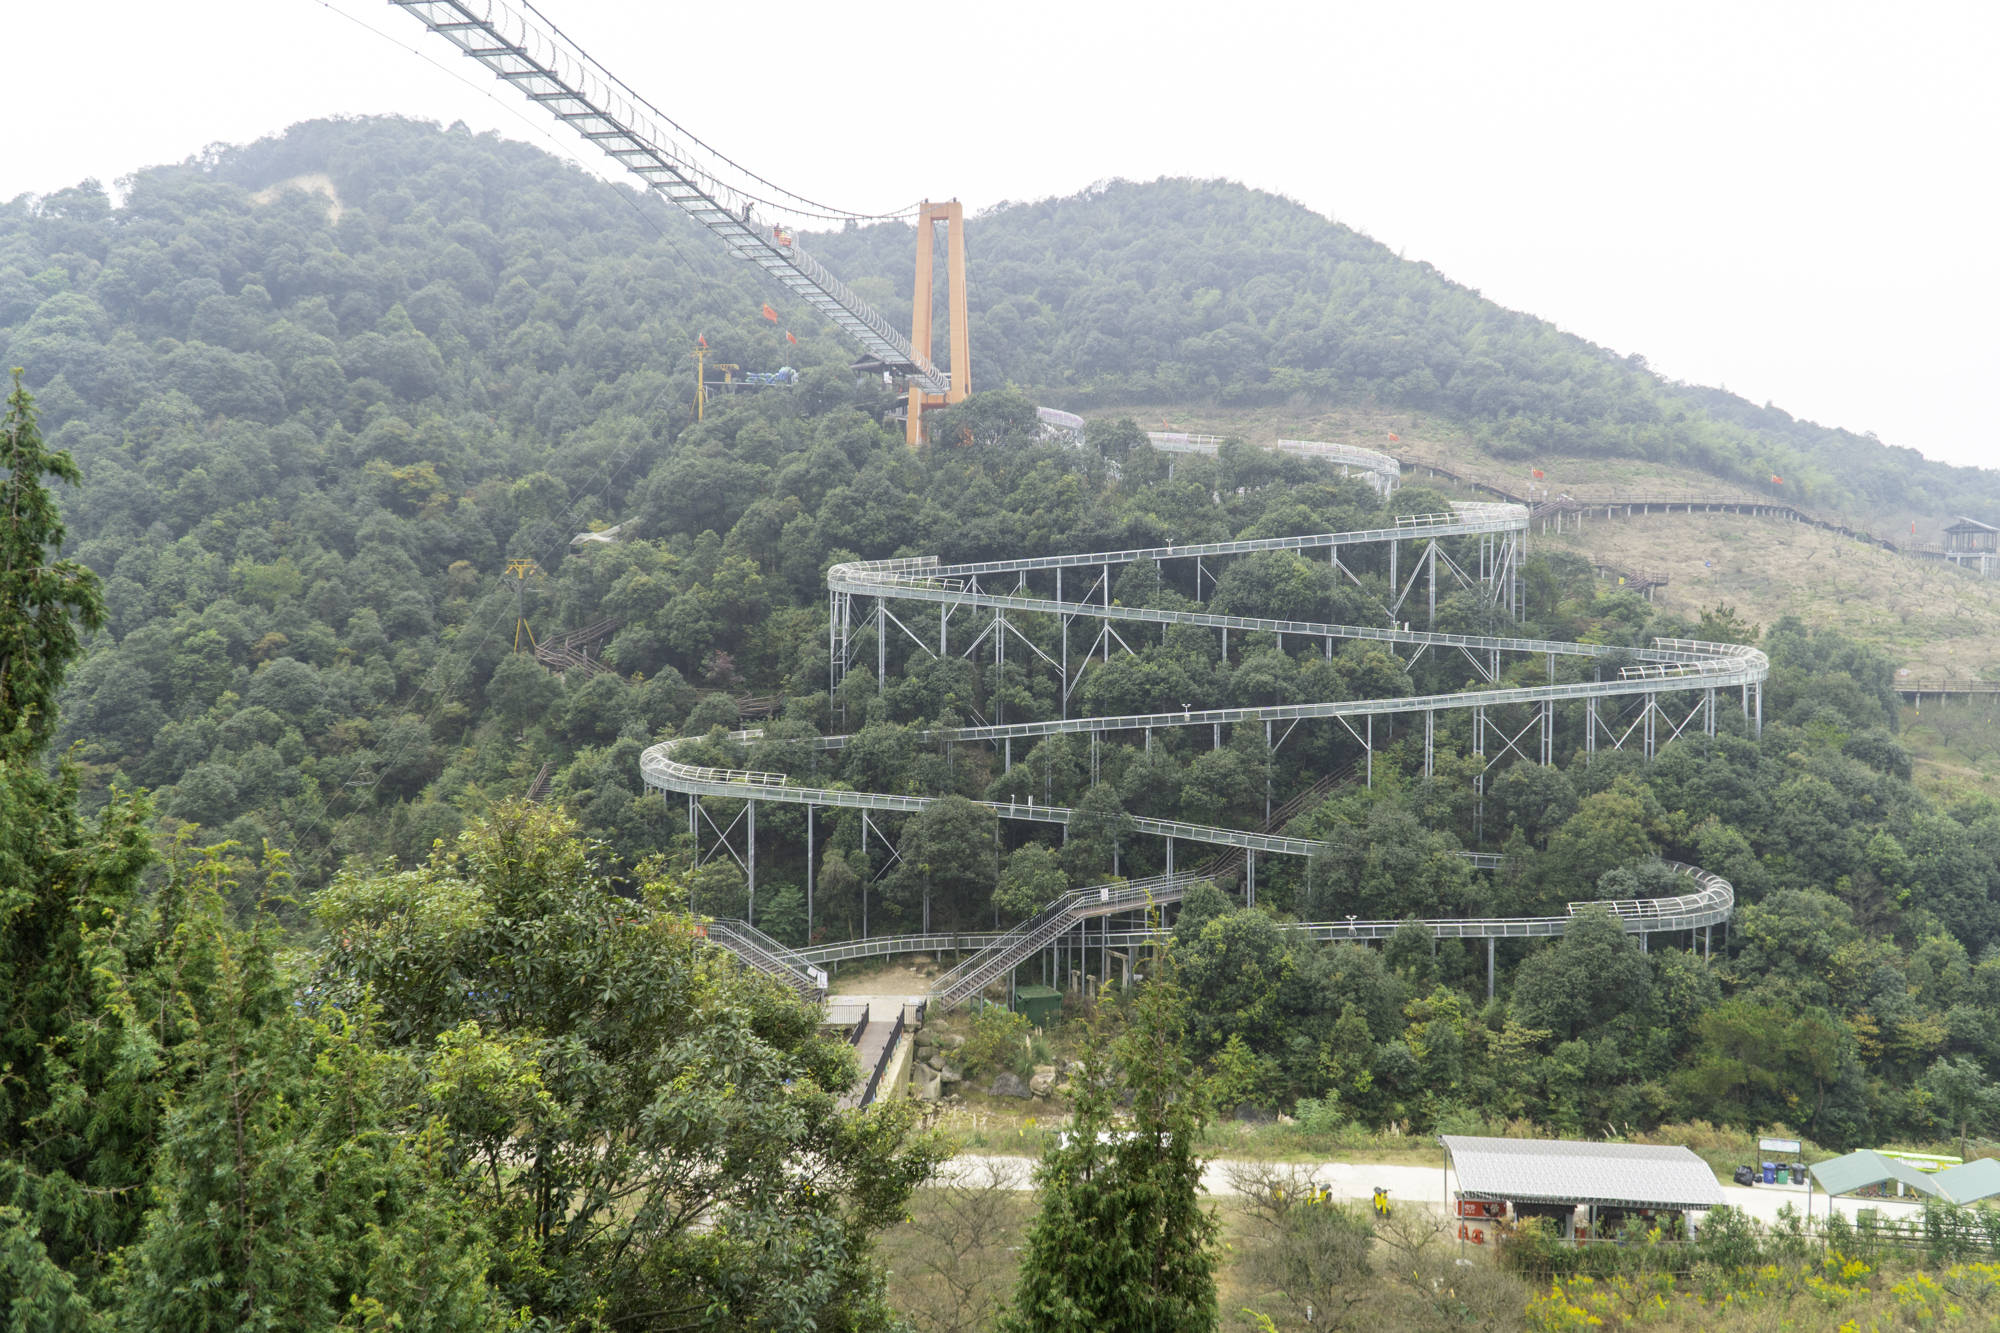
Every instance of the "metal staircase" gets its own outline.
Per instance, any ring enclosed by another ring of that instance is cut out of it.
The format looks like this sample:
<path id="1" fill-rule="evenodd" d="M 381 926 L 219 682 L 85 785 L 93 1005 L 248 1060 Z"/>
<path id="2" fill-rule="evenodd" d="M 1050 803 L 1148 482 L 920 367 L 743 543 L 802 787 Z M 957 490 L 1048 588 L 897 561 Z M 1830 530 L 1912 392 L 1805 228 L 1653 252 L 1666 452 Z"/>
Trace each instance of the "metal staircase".
<path id="1" fill-rule="evenodd" d="M 706 924 L 707 939 L 733 953 L 748 966 L 777 978 L 799 992 L 806 1000 L 819 1001 L 827 992 L 827 973 L 791 949 L 744 921 L 731 919 L 711 919 Z"/>
<path id="2" fill-rule="evenodd" d="M 1322 802 L 1336 790 L 1351 783 L 1362 771 L 1360 763 L 1356 762 L 1322 777 L 1310 787 L 1276 808 L 1262 826 L 1260 832 L 1275 833 L 1282 829 L 1293 819 Z M 1204 879 L 1235 873 L 1245 865 L 1246 848 L 1230 847 L 1195 868 L 1194 874 Z"/>
<path id="3" fill-rule="evenodd" d="M 1245 849 L 1233 848 L 1187 872 L 1089 887 L 1071 893 L 969 957 L 933 982 L 930 1000 L 946 1007 L 966 1001 L 1009 973 L 1022 962 L 1089 919 L 1179 902 L 1189 887 L 1243 866 Z M 1327 775 L 1274 811 L 1262 830 L 1271 833 L 1355 778 L 1359 767 L 1353 764 Z"/>
<path id="4" fill-rule="evenodd" d="M 1188 888 L 1206 878 L 1193 872 L 1180 874 L 1087 887 L 1070 893 L 938 978 L 930 991 L 930 1001 L 946 1007 L 966 1001 L 1009 973 L 1024 960 L 1087 920 L 1179 901 Z"/>
<path id="5" fill-rule="evenodd" d="M 590 625 L 536 645 L 534 655 L 539 663 L 558 674 L 575 669 L 594 675 L 609 672 L 610 668 L 590 656 L 591 648 L 611 635 L 622 623 L 618 618 L 609 617 Z"/>

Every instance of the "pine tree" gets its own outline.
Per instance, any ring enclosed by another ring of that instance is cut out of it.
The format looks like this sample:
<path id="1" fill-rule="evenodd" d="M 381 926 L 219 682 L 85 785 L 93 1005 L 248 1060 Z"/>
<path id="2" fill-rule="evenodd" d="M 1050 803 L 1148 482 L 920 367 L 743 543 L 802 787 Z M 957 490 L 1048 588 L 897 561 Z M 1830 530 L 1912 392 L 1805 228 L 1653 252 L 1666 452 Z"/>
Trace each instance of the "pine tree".
<path id="1" fill-rule="evenodd" d="M 1028 1237 L 1012 1312 L 1006 1325 L 1010 1333 L 1104 1333 L 1202 1333 L 1218 1326 L 1214 1274 L 1218 1220 L 1199 1201 L 1202 1162 L 1195 1149 L 1208 1117 L 1205 1091 L 1186 1051 L 1184 1001 L 1170 952 L 1161 950 L 1153 979 L 1138 990 L 1128 1028 L 1107 1050 L 1098 1044 L 1072 1079 L 1076 1111 L 1068 1134 L 1047 1151 L 1036 1174 L 1042 1205 Z M 1114 1107 L 1123 1092 L 1131 1095 L 1130 1124 L 1118 1124 Z"/>
<path id="2" fill-rule="evenodd" d="M 449 1181 L 418 1155 L 424 1140 L 406 1135 L 392 1122 L 393 1086 L 412 1082 L 398 1060 L 369 1043 L 367 1012 L 307 1012 L 280 965 L 268 912 L 241 930 L 227 923 L 225 901 L 241 869 L 226 843 L 201 850 L 192 865 L 176 868 L 164 913 L 176 923 L 162 961 L 171 1021 L 186 1035 L 175 1051 L 181 1089 L 163 1120 L 149 1212 L 141 1236 L 123 1258 L 116 1300 L 121 1326 L 136 1330 L 377 1327 L 436 1332 L 498 1328 L 506 1322 L 485 1281 L 491 1258 L 484 1236 Z M 273 855 L 262 872 L 266 884 L 283 884 L 282 857 Z"/>
<path id="3" fill-rule="evenodd" d="M 79 628 L 100 625 L 104 610 L 94 574 L 54 557 L 64 531 L 43 477 L 78 480 L 69 456 L 44 450 L 32 404 L 17 373 L 0 434 L 0 1262 L 24 1326 L 74 1327 L 76 1309 L 96 1291 L 111 1255 L 133 1235 L 139 1222 L 160 1095 L 158 1042 L 128 981 L 147 932 L 137 910 L 138 877 L 150 859 L 141 802 L 116 795 L 94 821 L 79 816 L 74 776 L 64 768 L 51 773 L 44 753 L 54 725 L 53 701 L 66 665 L 80 649 Z"/>
<path id="4" fill-rule="evenodd" d="M 42 482 L 47 475 L 78 485 L 81 475 L 67 451 L 48 452 L 41 437 L 31 399 L 16 368 L 4 420 L 0 420 L 0 733 L 27 732 L 25 737 L 9 736 L 0 743 L 45 745 L 54 723 L 54 698 L 65 668 L 81 649 L 79 628 L 97 630 L 105 618 L 98 576 L 75 561 L 52 559 L 66 535 L 53 497 Z"/>

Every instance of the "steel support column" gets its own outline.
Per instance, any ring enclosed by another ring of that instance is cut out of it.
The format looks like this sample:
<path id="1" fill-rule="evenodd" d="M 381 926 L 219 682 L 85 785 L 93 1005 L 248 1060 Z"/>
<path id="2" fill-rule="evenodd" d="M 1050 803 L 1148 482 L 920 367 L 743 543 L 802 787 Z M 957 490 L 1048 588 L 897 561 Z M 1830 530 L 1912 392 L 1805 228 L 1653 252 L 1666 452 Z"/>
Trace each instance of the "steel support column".
<path id="1" fill-rule="evenodd" d="M 1431 538 L 1427 550 L 1428 578 L 1428 617 L 1427 628 L 1434 631 L 1436 622 L 1437 584 L 1437 538 Z"/>

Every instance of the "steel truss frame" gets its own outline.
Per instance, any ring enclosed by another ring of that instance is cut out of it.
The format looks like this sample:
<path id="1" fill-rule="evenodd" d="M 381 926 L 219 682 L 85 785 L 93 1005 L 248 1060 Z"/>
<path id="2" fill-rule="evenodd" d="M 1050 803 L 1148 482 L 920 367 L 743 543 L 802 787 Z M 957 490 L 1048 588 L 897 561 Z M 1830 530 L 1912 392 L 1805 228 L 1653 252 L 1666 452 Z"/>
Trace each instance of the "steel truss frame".
<path id="1" fill-rule="evenodd" d="M 1400 608 L 1427 574 L 1434 590 L 1439 559 L 1461 586 L 1485 591 L 1487 603 L 1519 613 L 1518 575 L 1528 512 L 1515 505 L 1463 504 L 1448 514 L 1413 516 L 1385 529 L 946 565 L 928 557 L 851 563 L 829 570 L 829 683 L 837 690 L 852 660 L 855 597 L 875 601 L 860 623 L 875 628 L 878 690 L 885 685 L 891 624 L 919 651 L 939 661 L 952 652 L 950 622 L 963 609 L 981 626 L 959 653 L 968 657 L 988 649 L 1003 667 L 1010 637 L 1062 676 L 1062 716 L 1054 720 L 989 724 L 917 734 L 919 744 L 992 743 L 1011 761 L 1011 741 L 1065 734 L 1090 736 L 1092 781 L 1098 774 L 1098 742 L 1108 732 L 1143 734 L 1166 727 L 1209 727 L 1218 742 L 1224 725 L 1287 723 L 1282 743 L 1301 720 L 1333 718 L 1364 748 L 1363 779 L 1371 782 L 1375 716 L 1424 715 L 1424 772 L 1434 774 L 1436 713 L 1471 709 L 1477 789 L 1502 759 L 1531 760 L 1526 738 L 1536 732 L 1533 762 L 1552 763 L 1558 706 L 1583 704 L 1585 755 L 1637 741 L 1648 758 L 1701 720 L 1704 735 L 1716 734 L 1716 690 L 1740 688 L 1745 719 L 1758 730 L 1767 659 L 1751 646 L 1662 638 L 1646 649 L 1389 627 L 1344 625 L 1114 605 L 1113 568 L 1143 560 L 1195 559 L 1200 580 L 1214 559 L 1263 551 L 1326 551 L 1337 570 L 1342 548 L 1373 543 L 1386 545 L 1395 572 L 1403 543 L 1424 543 L 1388 616 Z M 1132 649 L 1117 625 L 1201 626 L 1216 629 L 1223 653 L 1231 630 L 1317 638 L 1382 642 L 1413 664 L 1424 652 L 1457 650 L 1489 687 L 1440 694 L 1101 717 L 1068 717 L 1068 701 L 1084 671 L 1070 669 L 1070 626 L 1078 619 L 1100 622 L 1083 663 Z M 1169 873 L 1142 883 L 1083 890 L 1015 931 L 963 938 L 983 945 L 964 971 L 941 978 L 934 997 L 957 1003 L 1089 920 L 1174 902 L 1196 877 L 1172 871 L 1176 840 L 1307 857 L 1324 844 L 1285 835 L 1134 816 L 1132 831 L 1165 839 Z M 668 792 L 836 807 L 914 814 L 932 798 L 801 785 L 786 774 L 706 768 L 674 758 L 684 739 L 650 747 L 640 763 L 646 785 Z M 1705 928 L 1727 918 L 1733 901 L 1728 884 L 1693 867 L 1678 867 L 1704 887 L 1692 897 L 1611 906 L 1633 933 Z M 1426 922 L 1436 936 L 1496 939 L 1561 934 L 1567 917 Z M 1637 656 L 1612 680 L 1556 683 L 1557 657 Z M 1503 654 L 1544 655 L 1550 668 L 1547 685 L 1500 687 Z M 1001 818 L 1068 825 L 1072 810 L 1030 801 L 980 802 Z M 892 601 L 936 604 L 940 611 L 935 645 L 889 608 Z M 1301 926 L 1319 937 L 1381 938 L 1400 922 Z M 930 934 L 832 946 L 842 958 L 897 951 L 906 938 L 934 947 L 939 935 Z M 1054 654 L 1013 623 L 1016 616 L 1050 616 L 1062 627 Z M 1477 579 L 1438 544 L 1449 537 L 1479 537 Z M 1636 718 L 1608 722 L 1598 713 L 1600 700 L 1638 705 Z M 1528 706 L 1528 720 L 1512 731 L 1493 718 L 1490 709 Z M 1150 938 L 1144 931 L 1107 929 L 1094 938 L 1103 947 Z M 1065 596 L 1065 573 L 1078 569 L 1092 574 L 1080 601 Z M 813 752 L 839 750 L 849 738 L 835 735 L 798 742 Z M 1044 575 L 1053 582 L 1053 596 L 1035 596 L 1029 581 Z M 1494 868 L 1501 857 L 1467 853 L 1475 867 Z M 762 736 L 751 729 L 734 734 L 740 744 Z"/>

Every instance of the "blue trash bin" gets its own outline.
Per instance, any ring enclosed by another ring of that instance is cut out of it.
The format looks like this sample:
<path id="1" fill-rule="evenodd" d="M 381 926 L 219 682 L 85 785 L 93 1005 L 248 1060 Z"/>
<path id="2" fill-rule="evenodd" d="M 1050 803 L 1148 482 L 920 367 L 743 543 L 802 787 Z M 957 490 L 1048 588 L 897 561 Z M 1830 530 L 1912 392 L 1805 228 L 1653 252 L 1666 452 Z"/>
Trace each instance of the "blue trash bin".
<path id="1" fill-rule="evenodd" d="M 1776 1166 L 1774 1162 L 1767 1161 L 1761 1163 L 1762 1175 L 1762 1181 L 1766 1184 L 1776 1184 Z"/>

